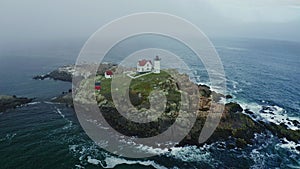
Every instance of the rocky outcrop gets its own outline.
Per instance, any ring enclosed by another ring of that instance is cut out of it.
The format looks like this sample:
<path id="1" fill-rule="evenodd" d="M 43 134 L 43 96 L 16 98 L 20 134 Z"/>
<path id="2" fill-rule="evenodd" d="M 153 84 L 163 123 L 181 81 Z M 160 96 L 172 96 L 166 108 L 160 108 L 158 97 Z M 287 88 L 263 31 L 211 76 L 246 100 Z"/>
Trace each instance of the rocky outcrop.
<path id="1" fill-rule="evenodd" d="M 55 80 L 65 81 L 70 82 L 72 81 L 72 74 L 74 71 L 74 66 L 64 66 L 62 67 L 61 67 L 51 72 L 44 75 L 38 75 L 33 77 L 33 79 L 38 80 L 43 80 L 47 78 Z"/>
<path id="2" fill-rule="evenodd" d="M 280 138 L 285 138 L 290 141 L 292 141 L 296 143 L 300 143 L 300 130 L 292 130 L 287 128 L 284 123 L 282 123 L 279 125 L 276 124 L 271 122 L 270 123 L 260 122 L 266 129 L 270 131 L 275 135 L 276 135 Z"/>
<path id="3" fill-rule="evenodd" d="M 138 117 L 142 117 L 149 116 L 149 112 L 150 100 L 157 101 L 161 101 L 155 97 L 157 96 L 151 96 L 147 90 L 153 87 L 157 89 L 163 89 L 163 92 L 167 95 L 166 111 L 156 120 L 146 123 L 136 123 L 127 119 L 118 112 L 113 103 L 110 94 L 110 90 L 108 81 L 103 81 L 106 85 L 107 91 L 103 90 L 96 94 L 96 100 L 101 111 L 106 120 L 114 129 L 127 136 L 134 136 L 143 138 L 148 137 L 152 137 L 165 131 L 173 124 L 180 113 L 188 114 L 192 112 L 179 112 L 179 108 L 180 94 L 178 97 L 178 92 L 182 86 L 186 84 L 189 78 L 183 75 L 181 78 L 185 83 L 179 84 L 169 76 L 159 75 L 163 80 L 157 83 L 151 83 L 159 78 L 153 75 L 153 77 L 149 76 L 142 81 L 138 83 L 138 81 L 133 81 L 134 86 L 130 88 L 129 93 L 131 103 L 139 110 L 129 109 L 124 104 L 122 110 L 128 110 L 128 114 Z M 205 143 L 213 143 L 221 141 L 227 142 L 222 146 L 225 148 L 233 148 L 237 147 L 242 148 L 248 144 L 252 144 L 256 133 L 269 133 L 269 131 L 281 138 L 286 138 L 287 140 L 299 143 L 300 137 L 300 130 L 292 130 L 287 128 L 284 124 L 278 125 L 261 121 L 256 121 L 251 118 L 254 113 L 247 109 L 244 110 L 238 103 L 231 102 L 226 104 L 220 121 L 217 128 L 209 139 Z M 220 94 L 211 90 L 207 85 L 198 85 L 198 93 L 200 96 L 199 104 L 197 112 L 196 121 L 193 127 L 184 139 L 180 142 L 178 146 L 191 145 L 195 145 L 200 146 L 204 143 L 199 144 L 198 140 L 202 129 L 205 123 L 209 113 L 213 112 L 212 107 L 217 108 L 217 109 L 223 105 L 217 102 L 222 98 L 231 100 L 232 96 Z M 72 104 L 72 98 L 70 93 L 68 93 L 63 96 L 56 99 L 56 101 Z M 78 100 L 88 105 L 88 100 L 79 100 L 83 98 L 92 98 L 93 94 L 83 93 L 78 93 Z M 190 95 L 195 94 L 192 89 L 188 89 L 187 91 Z M 182 120 L 183 127 L 186 122 Z M 90 97 L 86 97 L 85 95 L 91 95 Z M 143 84 L 141 86 L 136 84 Z M 90 83 L 94 81 L 92 79 Z"/>
<path id="4" fill-rule="evenodd" d="M 285 138 L 290 141 L 299 142 L 300 138 L 300 130 L 292 130 L 283 125 L 278 125 L 254 120 L 249 116 L 243 113 L 243 108 L 237 103 L 231 102 L 226 104 L 223 112 L 222 117 L 218 126 L 210 138 L 204 143 L 213 143 L 221 141 L 228 142 L 230 143 L 223 145 L 227 148 L 232 148 L 236 147 L 243 148 L 248 144 L 252 144 L 256 133 L 267 133 L 267 131 L 271 131 L 272 133 L 280 138 Z M 129 136 L 146 137 L 154 136 L 163 132 L 169 128 L 174 122 L 179 114 L 175 106 L 167 106 L 168 111 L 164 114 L 156 121 L 148 123 L 142 124 L 132 122 L 121 116 L 115 108 L 108 106 L 100 106 L 101 111 L 108 122 L 118 131 Z M 190 145 L 194 145 L 201 146 L 198 141 L 200 134 L 211 108 L 212 100 L 220 100 L 221 97 L 227 97 L 225 96 L 211 91 L 208 86 L 203 85 L 199 85 L 199 94 L 201 95 L 200 99 L 199 108 L 196 121 L 193 127 L 189 133 L 179 144 L 179 146 Z M 147 111 L 135 113 L 128 110 L 128 113 L 132 113 L 136 116 L 148 116 Z M 217 104 L 214 106 L 222 106 Z M 244 110 L 248 112 L 250 110 Z"/>
<path id="5" fill-rule="evenodd" d="M 70 88 L 70 90 L 66 92 L 61 92 L 63 93 L 59 96 L 53 99 L 52 98 L 52 102 L 66 104 L 66 106 L 71 107 L 73 107 L 73 102 L 72 91 Z"/>
<path id="6" fill-rule="evenodd" d="M 222 141 L 227 142 L 229 141 L 231 143 L 223 145 L 227 148 L 236 148 L 234 147 L 243 148 L 248 144 L 252 144 L 254 139 L 255 133 L 263 133 L 270 131 L 274 134 L 281 138 L 286 138 L 290 141 L 299 142 L 300 136 L 300 130 L 296 131 L 288 129 L 280 125 L 272 124 L 268 124 L 254 121 L 248 116 L 242 113 L 243 110 L 238 103 L 227 103 L 225 107 L 224 113 L 218 126 L 212 135 L 204 144 L 209 144 Z M 156 121 L 148 123 L 136 123 L 128 120 L 120 114 L 118 112 L 115 108 L 108 106 L 103 106 L 108 102 L 101 100 L 100 109 L 107 122 L 118 131 L 128 136 L 134 136 L 143 138 L 146 137 L 152 137 L 165 131 L 172 125 L 178 116 L 178 112 L 172 111 L 162 116 Z M 191 145 L 195 145 L 200 146 L 203 144 L 199 144 L 198 139 L 207 117 L 207 111 L 199 111 L 198 114 L 197 119 L 193 127 L 187 136 L 180 142 L 178 146 Z M 139 116 L 148 115 L 141 112 L 135 114 Z"/>
<path id="7" fill-rule="evenodd" d="M 251 144 L 255 133 L 261 133 L 264 131 L 263 126 L 258 123 L 254 121 L 248 116 L 242 113 L 243 110 L 238 103 L 226 103 L 222 117 L 218 126 L 211 137 L 205 142 L 209 144 L 218 141 L 226 141 L 230 139 L 233 140 L 232 147 L 243 147 L 248 144 Z M 180 144 L 181 145 L 190 144 L 195 145 L 199 145 L 198 140 L 201 131 L 204 125 L 207 115 L 207 111 L 200 111 L 194 126 L 188 135 Z"/>
<path id="8" fill-rule="evenodd" d="M 0 112 L 3 112 L 7 110 L 8 109 L 13 109 L 17 107 L 28 103 L 32 101 L 34 99 L 31 99 L 23 97 L 10 96 L 4 95 L 0 95 Z"/>
<path id="9" fill-rule="evenodd" d="M 101 63 L 98 68 L 97 70 L 97 74 L 104 75 L 105 71 L 112 69 L 115 69 L 117 65 L 118 64 L 108 63 Z"/>
<path id="10" fill-rule="evenodd" d="M 33 79 L 38 80 L 43 80 L 48 78 L 50 79 L 63 81 L 72 82 L 72 78 L 75 71 L 75 65 L 66 65 L 61 67 L 51 72 L 44 75 L 38 75 L 33 77 Z M 99 65 L 97 69 L 97 74 L 101 74 L 102 75 L 104 74 L 106 70 L 113 69 L 116 67 L 116 64 L 108 63 L 103 63 Z M 76 70 L 78 70 L 79 71 L 82 67 L 82 73 L 84 73 L 76 78 L 80 78 L 80 76 L 88 76 L 89 74 L 90 73 L 85 73 L 83 72 L 88 72 L 93 69 L 98 65 L 80 65 L 82 66 L 78 66 Z"/>

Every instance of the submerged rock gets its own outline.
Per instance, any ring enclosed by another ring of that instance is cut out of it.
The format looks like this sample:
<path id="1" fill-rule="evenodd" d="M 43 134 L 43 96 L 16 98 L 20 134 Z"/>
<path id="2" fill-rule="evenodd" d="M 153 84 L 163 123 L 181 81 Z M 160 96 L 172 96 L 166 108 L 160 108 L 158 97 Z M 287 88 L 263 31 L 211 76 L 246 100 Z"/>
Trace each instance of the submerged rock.
<path id="1" fill-rule="evenodd" d="M 237 138 L 236 141 L 236 147 L 241 148 L 242 148 L 246 147 L 247 143 L 244 139 L 240 138 Z"/>
<path id="2" fill-rule="evenodd" d="M 228 95 L 226 95 L 226 99 L 232 99 L 233 97 L 234 96 Z"/>
<path id="3" fill-rule="evenodd" d="M 43 80 L 47 78 L 50 78 L 49 74 L 44 74 L 46 75 L 37 75 L 33 77 L 33 79 L 38 80 Z"/>

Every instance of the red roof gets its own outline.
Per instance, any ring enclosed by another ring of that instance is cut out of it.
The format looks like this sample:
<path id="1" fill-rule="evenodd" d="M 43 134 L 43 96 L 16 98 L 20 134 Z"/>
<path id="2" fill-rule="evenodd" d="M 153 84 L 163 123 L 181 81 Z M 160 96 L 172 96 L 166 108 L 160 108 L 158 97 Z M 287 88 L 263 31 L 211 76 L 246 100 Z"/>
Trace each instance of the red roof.
<path id="1" fill-rule="evenodd" d="M 96 91 L 97 90 L 101 90 L 101 86 L 95 86 Z"/>
<path id="2" fill-rule="evenodd" d="M 141 59 L 138 63 L 139 66 L 144 66 L 147 62 L 151 62 L 149 63 L 152 64 L 151 60 L 147 60 L 143 59 L 142 61 Z"/>
<path id="3" fill-rule="evenodd" d="M 111 70 L 107 70 L 106 73 L 106 75 L 113 75 L 113 72 Z"/>

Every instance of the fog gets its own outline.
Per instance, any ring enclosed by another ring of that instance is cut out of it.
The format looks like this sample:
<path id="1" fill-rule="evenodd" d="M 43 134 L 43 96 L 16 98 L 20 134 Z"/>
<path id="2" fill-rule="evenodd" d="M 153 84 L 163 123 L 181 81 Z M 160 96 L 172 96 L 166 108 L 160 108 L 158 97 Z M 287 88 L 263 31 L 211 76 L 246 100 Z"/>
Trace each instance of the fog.
<path id="1" fill-rule="evenodd" d="M 209 37 L 238 37 L 261 38 L 300 41 L 300 1 L 296 0 L 193 0 L 147 0 L 111 0 L 107 1 L 101 0 L 32 0 L 21 1 L 17 0 L 0 0 L 0 46 L 5 48 L 33 44 L 40 44 L 46 42 L 69 41 L 73 42 L 77 40 L 81 42 L 86 40 L 99 28 L 110 21 L 118 18 L 122 16 L 138 12 L 161 12 L 173 14 L 186 19 L 198 26 Z"/>

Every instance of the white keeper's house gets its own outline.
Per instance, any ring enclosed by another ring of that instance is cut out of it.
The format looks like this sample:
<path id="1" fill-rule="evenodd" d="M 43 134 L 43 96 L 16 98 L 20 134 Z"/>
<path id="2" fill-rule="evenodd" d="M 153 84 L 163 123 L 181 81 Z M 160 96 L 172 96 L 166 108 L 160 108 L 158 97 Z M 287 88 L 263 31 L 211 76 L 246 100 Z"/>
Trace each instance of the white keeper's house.
<path id="1" fill-rule="evenodd" d="M 160 60 L 161 60 L 157 55 L 154 60 L 154 65 L 153 65 L 151 60 L 149 60 L 143 59 L 138 61 L 137 64 L 137 73 L 148 73 L 146 72 L 160 73 Z"/>
<path id="2" fill-rule="evenodd" d="M 152 61 L 150 60 L 142 59 L 144 60 L 139 60 L 137 64 L 137 72 L 140 73 L 144 73 L 151 72 L 152 70 L 153 64 L 152 66 Z"/>

